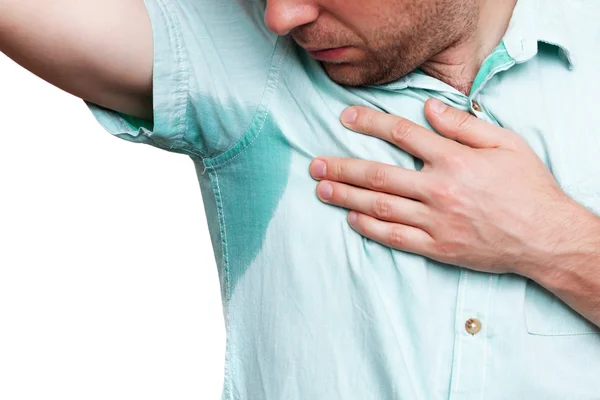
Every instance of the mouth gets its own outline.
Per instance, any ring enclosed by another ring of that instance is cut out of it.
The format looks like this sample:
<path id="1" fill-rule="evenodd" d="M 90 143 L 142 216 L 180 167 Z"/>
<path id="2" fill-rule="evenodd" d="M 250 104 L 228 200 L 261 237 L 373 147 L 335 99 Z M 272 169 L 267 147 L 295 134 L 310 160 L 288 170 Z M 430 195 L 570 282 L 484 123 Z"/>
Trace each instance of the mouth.
<path id="1" fill-rule="evenodd" d="M 306 51 L 313 57 L 318 60 L 325 61 L 339 61 L 343 59 L 347 54 L 351 48 L 351 46 L 342 46 L 344 47 L 330 48 L 320 48 L 322 49 L 314 48 L 305 48 Z"/>

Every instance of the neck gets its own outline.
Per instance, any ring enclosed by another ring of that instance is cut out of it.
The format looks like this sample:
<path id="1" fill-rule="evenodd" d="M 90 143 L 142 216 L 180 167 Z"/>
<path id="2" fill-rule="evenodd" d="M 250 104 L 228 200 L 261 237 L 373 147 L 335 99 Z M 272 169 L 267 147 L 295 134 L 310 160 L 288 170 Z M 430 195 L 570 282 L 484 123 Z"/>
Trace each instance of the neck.
<path id="1" fill-rule="evenodd" d="M 470 32 L 466 33 L 456 42 L 431 58 L 419 67 L 422 71 L 452 86 L 464 94 L 468 96 L 476 76 L 484 60 L 501 41 L 507 30 L 517 0 L 480 0 L 479 19 L 476 28 Z"/>

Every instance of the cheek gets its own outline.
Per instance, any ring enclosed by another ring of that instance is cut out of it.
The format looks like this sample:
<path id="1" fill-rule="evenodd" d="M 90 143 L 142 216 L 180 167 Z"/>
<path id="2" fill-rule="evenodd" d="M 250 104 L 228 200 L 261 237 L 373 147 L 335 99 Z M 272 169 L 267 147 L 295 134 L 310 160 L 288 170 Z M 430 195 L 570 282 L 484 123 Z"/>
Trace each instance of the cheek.
<path id="1" fill-rule="evenodd" d="M 323 3 L 324 10 L 340 23 L 361 38 L 365 38 L 370 30 L 385 23 L 385 18 L 380 11 L 380 6 L 381 0 L 324 0 L 319 3 Z"/>

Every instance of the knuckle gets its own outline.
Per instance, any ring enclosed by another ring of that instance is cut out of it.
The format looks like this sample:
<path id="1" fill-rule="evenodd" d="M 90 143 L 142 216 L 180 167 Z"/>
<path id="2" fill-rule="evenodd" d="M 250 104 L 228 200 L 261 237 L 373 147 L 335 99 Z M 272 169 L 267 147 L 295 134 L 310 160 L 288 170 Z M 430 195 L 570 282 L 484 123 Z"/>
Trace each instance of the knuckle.
<path id="1" fill-rule="evenodd" d="M 345 170 L 344 166 L 342 162 L 336 162 L 331 169 L 332 174 L 332 178 L 336 180 L 343 180 L 345 172 Z"/>
<path id="2" fill-rule="evenodd" d="M 383 196 L 381 196 L 376 199 L 374 206 L 374 213 L 377 218 L 382 219 L 389 218 L 392 213 L 392 205 L 390 199 Z"/>
<path id="3" fill-rule="evenodd" d="M 362 126 L 365 131 L 370 132 L 375 124 L 375 114 L 376 113 L 367 111 L 368 112 L 359 112 L 357 119 L 362 122 Z"/>
<path id="4" fill-rule="evenodd" d="M 380 189 L 384 188 L 386 184 L 388 179 L 387 174 L 387 170 L 383 167 L 377 167 L 371 171 L 368 177 L 368 182 L 372 189 Z"/>
<path id="5" fill-rule="evenodd" d="M 404 242 L 404 238 L 401 230 L 399 227 L 395 227 L 391 229 L 390 233 L 389 242 L 391 246 L 396 248 L 400 248 L 403 246 Z"/>
<path id="6" fill-rule="evenodd" d="M 459 113 L 455 116 L 455 120 L 456 126 L 460 129 L 468 129 L 471 127 L 472 123 L 472 118 L 475 118 L 470 115 L 471 114 L 463 113 Z"/>
<path id="7" fill-rule="evenodd" d="M 457 190 L 455 186 L 451 184 L 444 183 L 438 185 L 433 189 L 431 195 L 433 199 L 437 202 L 441 202 L 447 204 L 452 203 L 457 196 Z"/>
<path id="8" fill-rule="evenodd" d="M 407 141 L 412 133 L 412 129 L 410 125 L 407 120 L 401 118 L 395 122 L 394 126 L 391 133 L 392 134 L 392 138 L 395 142 L 400 143 Z"/>
<path id="9" fill-rule="evenodd" d="M 468 254 L 469 250 L 472 246 L 472 239 L 465 232 L 458 230 L 460 231 L 453 232 L 450 237 L 441 238 L 436 242 L 435 249 L 436 253 L 444 258 L 448 262 L 460 259 L 461 255 Z"/>
<path id="10" fill-rule="evenodd" d="M 443 258 L 447 262 L 453 260 L 457 257 L 457 248 L 455 243 L 446 241 L 446 242 L 437 243 L 436 248 L 436 253 Z"/>
<path id="11" fill-rule="evenodd" d="M 466 161 L 465 159 L 462 155 L 450 153 L 443 156 L 443 161 L 445 165 L 454 169 L 462 169 L 466 167 Z"/>
<path id="12" fill-rule="evenodd" d="M 349 198 L 348 191 L 342 186 L 343 187 L 338 187 L 335 185 L 332 186 L 334 187 L 332 199 L 336 202 L 342 205 L 344 205 L 348 204 L 348 196 Z"/>

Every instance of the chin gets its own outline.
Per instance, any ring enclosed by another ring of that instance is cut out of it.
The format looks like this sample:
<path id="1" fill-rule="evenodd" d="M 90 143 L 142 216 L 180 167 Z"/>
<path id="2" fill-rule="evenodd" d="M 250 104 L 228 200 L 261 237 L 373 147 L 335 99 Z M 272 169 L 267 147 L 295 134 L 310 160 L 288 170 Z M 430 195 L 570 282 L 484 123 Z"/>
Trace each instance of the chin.
<path id="1" fill-rule="evenodd" d="M 361 67 L 351 63 L 341 63 L 339 64 L 326 62 L 322 64 L 325 71 L 331 80 L 341 85 L 350 86 L 359 86 L 372 84 L 370 80 Z"/>
<path id="2" fill-rule="evenodd" d="M 369 68 L 363 65 L 359 65 L 352 63 L 337 63 L 324 62 L 322 64 L 325 71 L 331 80 L 341 85 L 348 86 L 379 85 L 391 82 L 400 78 L 402 76 L 393 76 L 388 71 L 384 71 L 380 69 Z"/>

